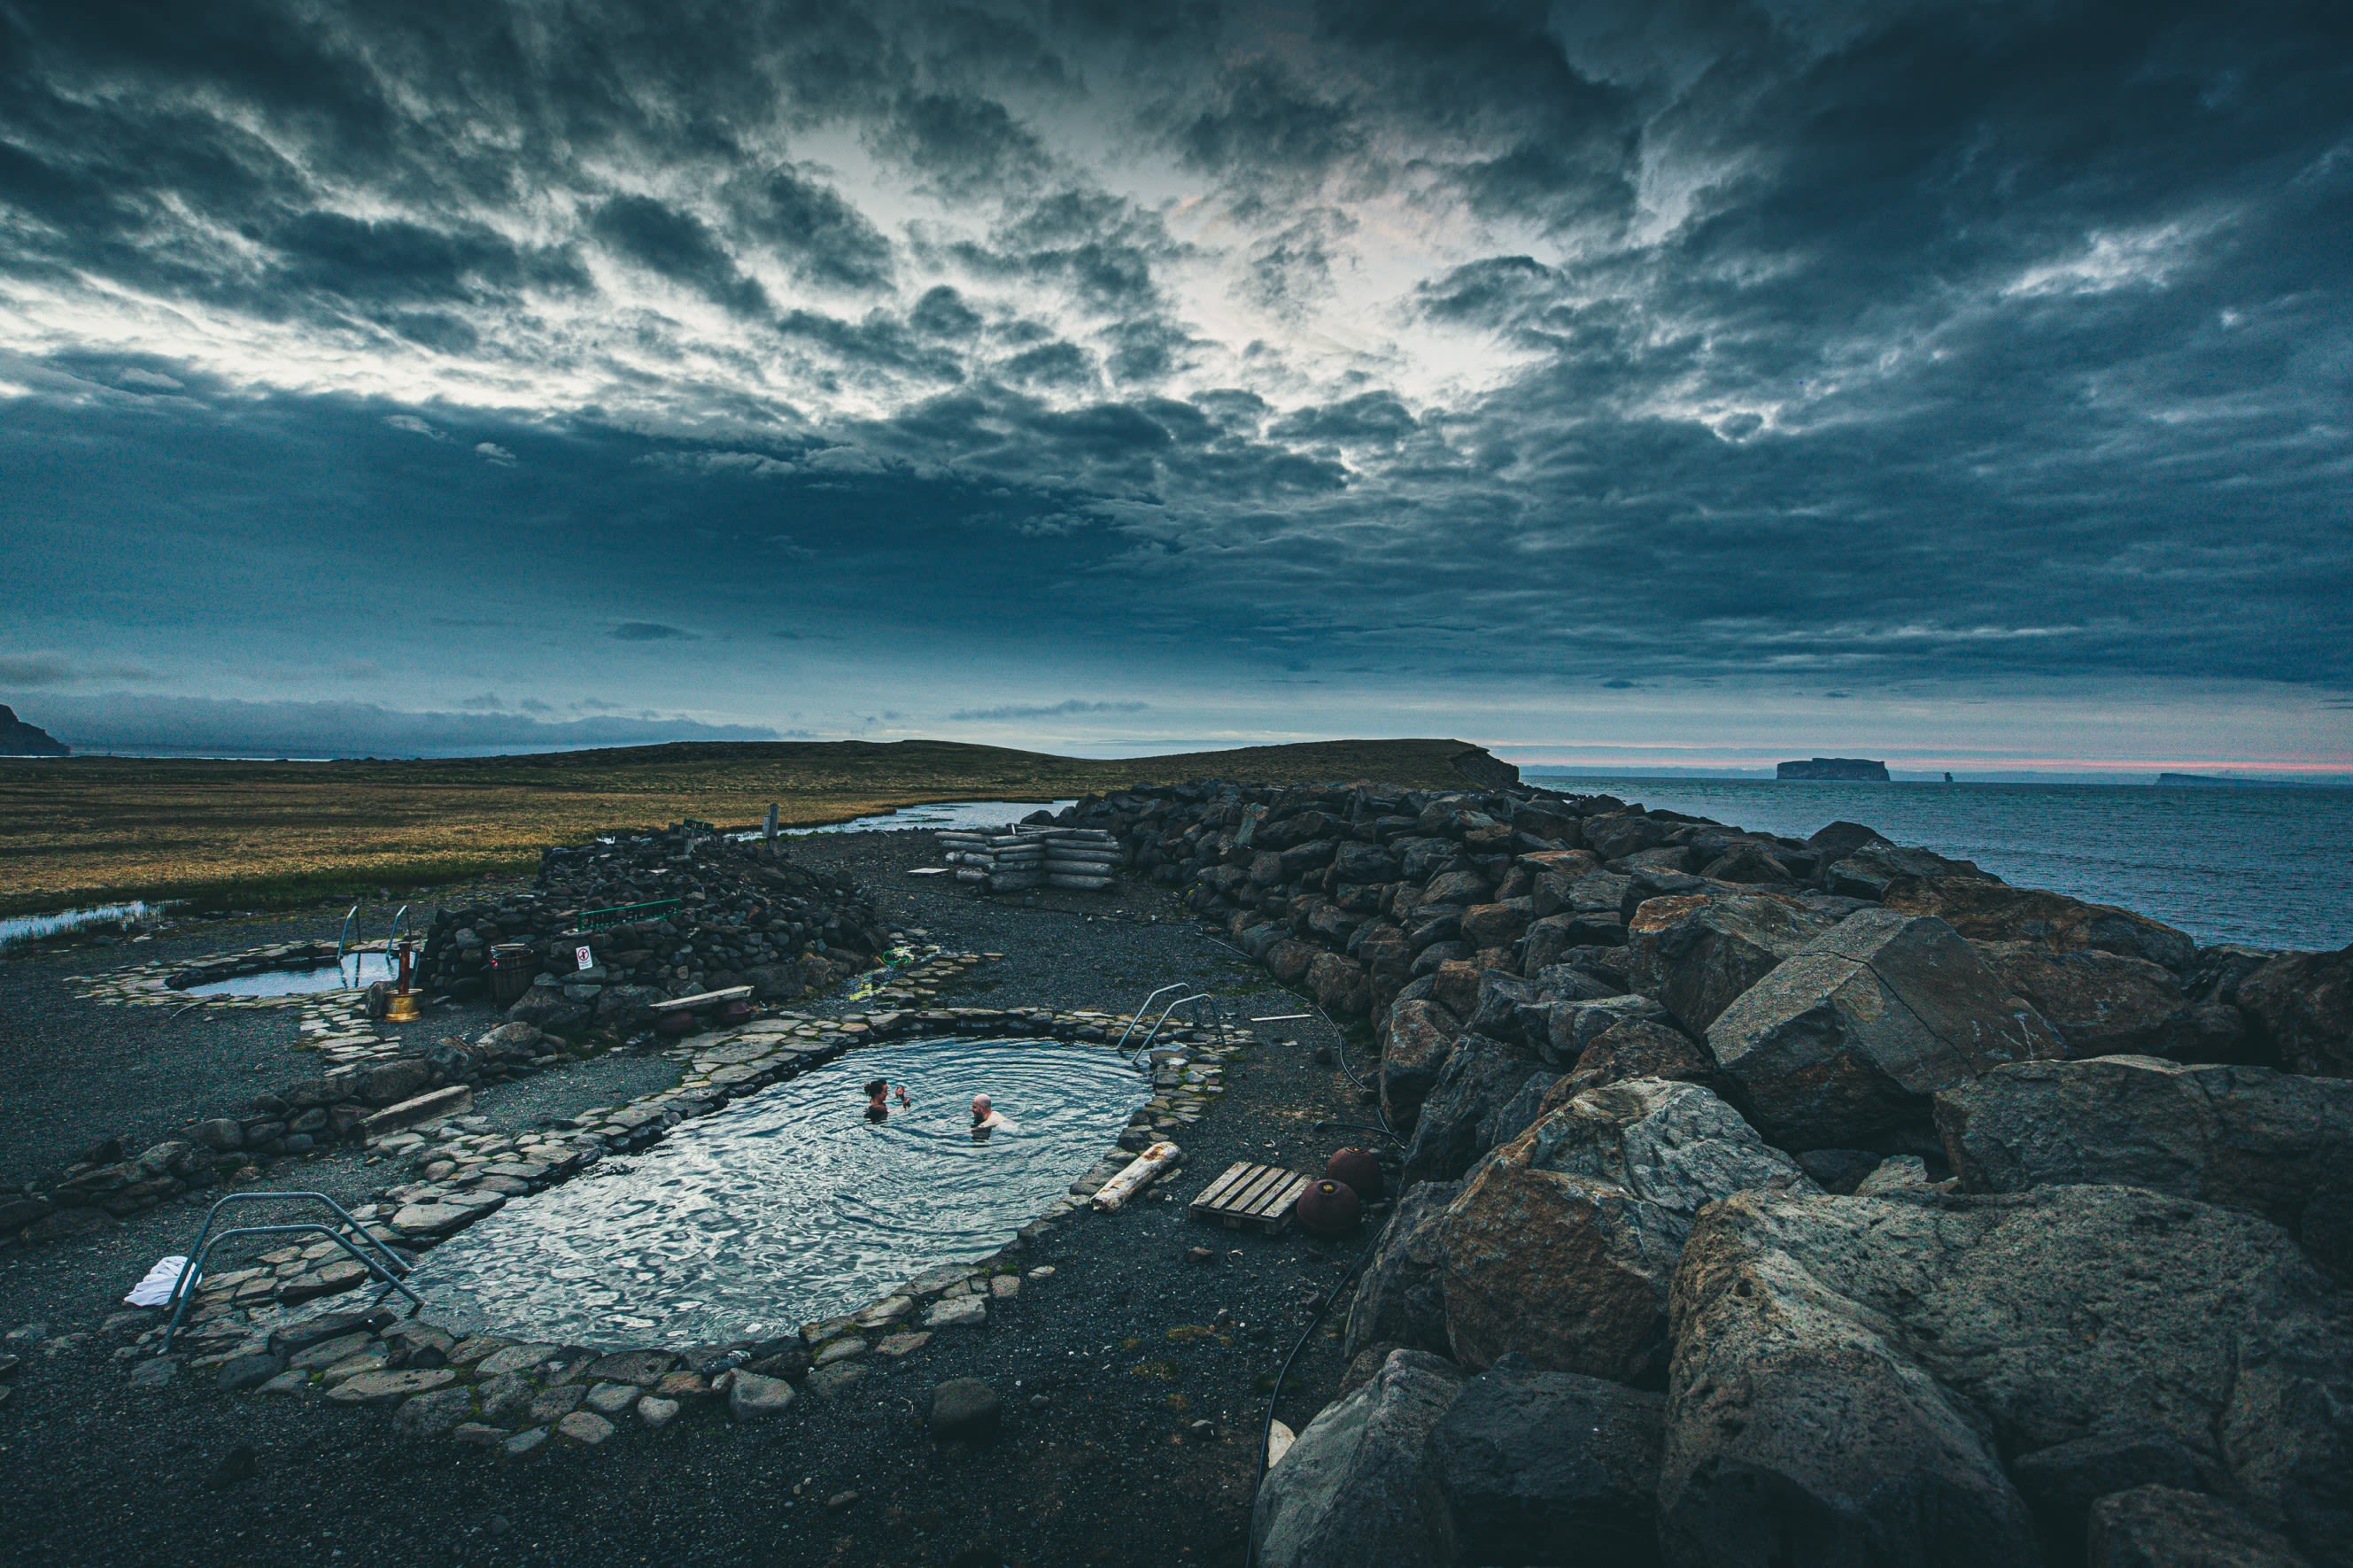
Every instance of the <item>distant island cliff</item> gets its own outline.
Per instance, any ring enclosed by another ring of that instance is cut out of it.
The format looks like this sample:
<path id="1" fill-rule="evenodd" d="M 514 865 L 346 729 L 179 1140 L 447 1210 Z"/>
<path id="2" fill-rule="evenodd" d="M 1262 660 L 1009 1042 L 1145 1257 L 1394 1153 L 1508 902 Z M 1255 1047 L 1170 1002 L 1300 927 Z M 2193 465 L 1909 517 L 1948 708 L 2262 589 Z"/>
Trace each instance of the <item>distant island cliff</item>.
<path id="1" fill-rule="evenodd" d="M 56 740 L 40 728 L 20 721 L 9 706 L 0 703 L 0 756 L 34 756 L 62 757 L 69 754 L 69 748 Z"/>
<path id="2" fill-rule="evenodd" d="M 1867 759 L 1816 757 L 1809 760 L 1782 762 L 1777 765 L 1776 778 L 1781 780 L 1853 782 L 1888 782 L 1891 777 L 1883 762 Z"/>

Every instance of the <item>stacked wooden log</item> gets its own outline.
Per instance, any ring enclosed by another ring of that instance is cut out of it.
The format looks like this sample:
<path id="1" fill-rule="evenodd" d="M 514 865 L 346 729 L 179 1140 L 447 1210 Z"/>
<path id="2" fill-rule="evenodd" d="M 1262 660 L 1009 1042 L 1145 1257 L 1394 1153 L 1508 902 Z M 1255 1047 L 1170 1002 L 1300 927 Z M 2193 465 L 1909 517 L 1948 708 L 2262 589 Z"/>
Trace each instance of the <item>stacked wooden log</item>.
<path id="1" fill-rule="evenodd" d="M 937 835 L 946 861 L 960 882 L 984 886 L 991 892 L 1020 891 L 1047 887 L 1078 889 L 1103 889 L 1113 886 L 1121 852 L 1116 839 L 1108 831 L 1026 825 L 999 831 L 944 831 Z"/>

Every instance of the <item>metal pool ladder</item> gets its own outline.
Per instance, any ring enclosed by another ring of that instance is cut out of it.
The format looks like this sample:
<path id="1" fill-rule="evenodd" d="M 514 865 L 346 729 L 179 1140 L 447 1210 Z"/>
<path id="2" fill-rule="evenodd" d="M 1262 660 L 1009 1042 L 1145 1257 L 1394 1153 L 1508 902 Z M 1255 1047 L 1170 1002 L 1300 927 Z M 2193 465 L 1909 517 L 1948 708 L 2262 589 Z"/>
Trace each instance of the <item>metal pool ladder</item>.
<path id="1" fill-rule="evenodd" d="M 1223 1029 L 1227 1023 L 1226 1007 L 1217 997 L 1205 991 L 1173 996 L 1153 1018 L 1142 1042 L 1131 1053 L 1126 1047 L 1136 1028 L 1145 1024 L 1156 1000 L 1172 993 L 1187 993 L 1187 986 L 1180 983 L 1163 986 L 1150 993 L 1134 1014 L 1114 1047 L 1133 1058 L 1146 1053 L 1176 1008 L 1190 1005 L 1193 1027 L 1201 1027 L 1201 1004 L 1208 1003 L 1212 1023 Z"/>
<path id="2" fill-rule="evenodd" d="M 416 1309 L 423 1307 L 422 1300 L 401 1280 L 412 1268 L 330 1196 L 316 1191 L 292 1190 L 231 1194 L 213 1204 L 166 1301 L 174 1309 L 157 1353 L 168 1353 L 212 1249 L 226 1240 L 247 1236 L 314 1234 L 325 1236 L 387 1287 L 376 1299 L 379 1305 L 394 1289 L 407 1297 Z M 326 1207 L 377 1256 L 364 1252 L 341 1228 L 316 1221 L 235 1226 L 215 1233 L 213 1226 L 224 1209 L 234 1204 L 303 1200 Z"/>

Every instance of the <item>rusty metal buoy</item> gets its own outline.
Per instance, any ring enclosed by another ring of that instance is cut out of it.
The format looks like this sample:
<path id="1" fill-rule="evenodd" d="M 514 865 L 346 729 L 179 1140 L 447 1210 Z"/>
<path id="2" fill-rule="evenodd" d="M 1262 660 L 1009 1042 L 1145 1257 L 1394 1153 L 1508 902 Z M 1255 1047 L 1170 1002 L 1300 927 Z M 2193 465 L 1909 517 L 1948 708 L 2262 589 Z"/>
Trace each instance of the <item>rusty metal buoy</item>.
<path id="1" fill-rule="evenodd" d="M 1327 1178 L 1343 1183 L 1354 1190 L 1362 1203 L 1369 1205 L 1381 1199 L 1384 1189 L 1384 1175 L 1377 1158 L 1369 1151 L 1355 1147 L 1347 1147 L 1335 1152 L 1328 1161 L 1324 1173 Z"/>
<path id="2" fill-rule="evenodd" d="M 1356 1228 L 1361 1214 L 1361 1203 L 1354 1187 L 1328 1177 L 1310 1184 L 1301 1194 L 1294 1210 L 1299 1226 L 1312 1236 L 1329 1238 L 1344 1236 Z"/>

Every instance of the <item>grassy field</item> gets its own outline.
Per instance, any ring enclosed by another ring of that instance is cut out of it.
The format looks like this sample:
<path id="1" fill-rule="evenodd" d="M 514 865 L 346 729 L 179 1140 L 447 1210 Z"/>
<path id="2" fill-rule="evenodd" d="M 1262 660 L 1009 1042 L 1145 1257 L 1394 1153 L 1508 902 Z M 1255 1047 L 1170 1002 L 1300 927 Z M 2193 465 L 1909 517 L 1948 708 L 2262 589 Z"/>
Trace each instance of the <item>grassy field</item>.
<path id="1" fill-rule="evenodd" d="M 232 907 L 281 906 L 380 886 L 417 887 L 535 866 L 540 848 L 614 829 L 659 826 L 688 816 L 723 826 L 756 826 L 772 802 L 786 825 L 811 826 L 919 802 L 1070 796 L 1131 784 L 1213 776 L 1265 783 L 1375 780 L 1422 786 L 1465 785 L 1452 760 L 1474 749 L 1455 740 L 1333 742 L 1123 760 L 1089 760 L 950 742 L 700 743 L 483 759 L 307 763 L 256 763 L 94 757 L 48 761 L 0 760 L 0 914 L 43 910 L 116 898 L 170 898 Z"/>

